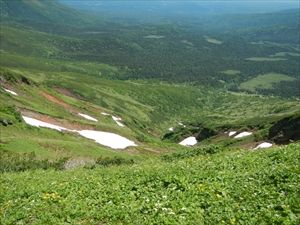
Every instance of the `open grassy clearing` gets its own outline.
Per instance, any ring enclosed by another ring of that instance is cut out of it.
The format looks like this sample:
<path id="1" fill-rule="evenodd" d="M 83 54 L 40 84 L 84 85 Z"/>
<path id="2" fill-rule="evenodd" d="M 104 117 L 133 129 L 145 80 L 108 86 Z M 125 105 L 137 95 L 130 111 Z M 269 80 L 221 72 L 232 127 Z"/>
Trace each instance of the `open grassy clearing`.
<path id="1" fill-rule="evenodd" d="M 188 224 L 192 223 L 207 224 L 297 224 L 300 219 L 299 209 L 300 205 L 299 180 L 299 171 L 300 147 L 298 143 L 287 146 L 274 148 L 268 150 L 248 151 L 233 150 L 211 154 L 189 156 L 188 151 L 184 154 L 169 156 L 165 162 L 158 158 L 132 165 L 89 168 L 78 168 L 64 172 L 51 170 L 41 171 L 30 171 L 19 173 L 5 173 L 0 175 L 1 184 L 0 189 L 1 208 L 0 215 L 0 223 L 5 224 L 19 223 L 34 224 L 50 224 L 77 223 L 92 224 L 100 221 L 107 224 Z"/>
<path id="2" fill-rule="evenodd" d="M 255 92 L 257 88 L 261 88 L 266 89 L 272 88 L 272 84 L 274 83 L 278 83 L 282 81 L 294 81 L 297 79 L 295 78 L 281 74 L 271 73 L 270 74 L 260 75 L 257 77 L 243 83 L 239 86 L 239 89 L 248 90 Z"/>
<path id="3" fill-rule="evenodd" d="M 156 39 L 160 39 L 165 37 L 166 36 L 156 35 L 146 35 L 148 36 L 143 36 L 143 38 Z"/>
<path id="4" fill-rule="evenodd" d="M 292 56 L 299 57 L 300 55 L 299 53 L 285 52 L 277 52 L 279 53 L 275 53 L 275 55 L 271 55 L 277 57 L 282 57 L 288 55 Z"/>
<path id="5" fill-rule="evenodd" d="M 246 60 L 251 61 L 256 61 L 260 62 L 265 61 L 278 61 L 287 60 L 289 59 L 283 58 L 278 58 L 270 57 L 272 58 L 262 57 L 252 57 L 250 58 L 246 58 Z"/>
<path id="6" fill-rule="evenodd" d="M 204 36 L 204 37 L 206 40 L 207 41 L 210 43 L 217 44 L 219 45 L 223 43 L 223 41 L 220 41 L 216 39 L 211 38 L 207 36 Z"/>
<path id="7" fill-rule="evenodd" d="M 194 46 L 194 44 L 193 43 L 186 40 L 181 40 L 182 43 L 192 46 Z"/>
<path id="8" fill-rule="evenodd" d="M 236 70 L 225 70 L 227 71 L 222 71 L 220 72 L 228 75 L 235 75 L 241 73 L 240 71 Z"/>

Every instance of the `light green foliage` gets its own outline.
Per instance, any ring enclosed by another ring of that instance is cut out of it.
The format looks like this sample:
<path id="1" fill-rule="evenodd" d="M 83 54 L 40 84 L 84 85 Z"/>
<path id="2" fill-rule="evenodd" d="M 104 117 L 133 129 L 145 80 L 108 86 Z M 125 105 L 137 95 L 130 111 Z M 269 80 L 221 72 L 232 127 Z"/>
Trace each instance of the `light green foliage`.
<path id="1" fill-rule="evenodd" d="M 19 95 L 13 96 L 2 90 L 1 95 L 4 104 L 0 108 L 1 119 L 13 120 L 15 122 L 20 121 L 20 111 L 30 113 L 35 116 L 43 116 L 55 120 L 59 123 L 66 122 L 84 127 L 91 127 L 96 130 L 105 131 L 116 133 L 135 141 L 139 141 L 140 148 L 134 150 L 135 154 L 146 154 L 150 152 L 148 146 L 156 152 L 161 153 L 165 152 L 167 143 L 163 143 L 159 140 L 167 133 L 169 128 L 183 129 L 172 142 L 182 140 L 182 134 L 196 135 L 199 130 L 193 125 L 185 128 L 178 125 L 179 121 L 187 125 L 194 123 L 210 127 L 233 127 L 251 126 L 258 127 L 264 124 L 276 121 L 281 118 L 299 111 L 299 102 L 295 100 L 290 100 L 275 98 L 266 98 L 244 94 L 235 93 L 209 88 L 186 85 L 172 85 L 155 81 L 150 84 L 142 79 L 138 82 L 128 81 L 124 82 L 104 79 L 86 75 L 67 72 L 61 73 L 13 69 L 9 76 L 17 78 L 12 87 Z M 15 152 L 29 152 L 34 151 L 39 155 L 46 157 L 76 156 L 95 157 L 98 153 L 105 156 L 112 151 L 94 142 L 70 133 L 59 136 L 59 132 L 41 128 L 28 129 L 23 123 L 1 128 L 1 136 L 4 147 Z M 85 98 L 82 100 L 62 94 L 51 87 L 58 87 L 67 89 L 79 97 Z M 99 112 L 105 112 L 122 118 L 122 123 L 127 127 L 119 127 L 111 117 L 103 115 Z M 64 106 L 46 99 L 40 91 L 47 93 L 68 106 Z M 87 114 L 99 120 L 99 122 L 89 121 L 79 116 L 75 112 Z M 19 83 L 22 76 L 27 78 L 30 82 L 35 81 L 37 86 L 27 85 L 23 83 Z M 117 155 L 121 152 L 113 152 L 113 155 Z M 177 143 L 173 147 L 177 149 Z M 150 129 L 154 134 L 149 133 Z"/>
<path id="2" fill-rule="evenodd" d="M 275 55 L 271 55 L 276 57 L 279 56 L 277 57 L 282 57 L 288 55 L 292 56 L 299 57 L 300 55 L 299 53 L 283 52 L 279 52 L 275 53 Z"/>
<path id="3" fill-rule="evenodd" d="M 255 151 L 236 151 L 187 157 L 170 162 L 165 162 L 158 159 L 148 160 L 143 163 L 123 166 L 99 167 L 88 169 L 82 168 L 61 172 L 53 170 L 17 173 L 5 173 L 0 175 L 0 220 L 1 224 L 27 223 L 34 224 L 57 224 L 70 223 L 92 224 L 100 222 L 110 224 L 226 224 L 296 224 L 300 221 L 299 209 L 300 205 L 299 180 L 300 147 L 298 143 L 287 146 Z"/>
<path id="4" fill-rule="evenodd" d="M 295 78 L 281 74 L 271 73 L 270 74 L 260 75 L 257 77 L 243 83 L 239 86 L 240 89 L 247 90 L 254 92 L 257 90 L 255 89 L 268 89 L 272 88 L 272 84 L 281 82 L 282 81 L 294 81 L 297 79 Z"/>
<path id="5" fill-rule="evenodd" d="M 264 61 L 277 61 L 288 60 L 284 58 L 274 58 L 260 57 L 252 57 L 250 58 L 246 58 L 246 60 L 253 61 L 259 61 L 257 62 Z"/>
<path id="6" fill-rule="evenodd" d="M 240 71 L 236 70 L 228 70 L 224 71 L 220 71 L 223 73 L 229 75 L 235 75 L 240 73 Z"/>

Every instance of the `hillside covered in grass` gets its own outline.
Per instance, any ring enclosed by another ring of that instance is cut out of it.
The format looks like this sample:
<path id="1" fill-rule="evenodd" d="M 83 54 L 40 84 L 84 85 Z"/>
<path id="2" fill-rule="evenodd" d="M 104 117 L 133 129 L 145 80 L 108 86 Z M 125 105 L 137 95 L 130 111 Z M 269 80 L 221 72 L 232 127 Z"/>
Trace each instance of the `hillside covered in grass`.
<path id="1" fill-rule="evenodd" d="M 30 171 L 19 173 L 6 173 L 1 175 L 0 197 L 1 203 L 0 220 L 2 224 L 24 223 L 29 224 L 130 224 L 270 224 L 298 224 L 300 220 L 299 213 L 300 206 L 299 177 L 300 144 L 293 144 L 288 146 L 274 148 L 269 150 L 247 151 L 234 150 L 230 151 L 222 151 L 215 154 L 204 154 L 199 151 L 199 155 L 189 156 L 189 151 L 182 152 L 182 157 L 178 158 L 170 156 L 167 161 L 163 158 L 158 158 L 141 163 L 123 166 L 93 167 L 78 168 L 70 171 Z"/>
<path id="2" fill-rule="evenodd" d="M 0 224 L 250 224 L 277 224 L 296 225 L 300 223 L 299 142 L 300 138 L 299 39 L 299 14 L 297 10 L 263 13 L 252 14 L 256 7 L 242 10 L 240 15 L 234 11 L 229 15 L 221 13 L 232 10 L 228 5 L 221 10 L 213 4 L 204 6 L 168 2 L 170 13 L 160 14 L 167 8 L 156 8 L 149 2 L 144 4 L 132 2 L 124 8 L 108 2 L 102 5 L 98 2 L 74 2 L 76 9 L 60 3 L 66 1 L 13 1 L 1 0 L 0 101 Z M 160 16 L 149 18 L 159 12 Z M 206 13 L 198 15 L 199 10 Z"/>

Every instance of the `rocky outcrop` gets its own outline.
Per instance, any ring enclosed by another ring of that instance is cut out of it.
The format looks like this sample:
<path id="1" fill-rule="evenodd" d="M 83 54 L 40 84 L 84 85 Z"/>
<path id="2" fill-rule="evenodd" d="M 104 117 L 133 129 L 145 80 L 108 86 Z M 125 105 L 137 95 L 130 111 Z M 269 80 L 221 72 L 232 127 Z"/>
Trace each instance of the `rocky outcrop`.
<path id="1" fill-rule="evenodd" d="M 11 125 L 14 123 L 10 120 L 4 119 L 1 121 L 3 126 Z"/>
<path id="2" fill-rule="evenodd" d="M 300 115 L 296 115 L 298 116 L 289 117 L 283 118 L 285 119 L 280 120 L 269 129 L 269 139 L 273 141 L 277 144 L 288 144 L 288 143 L 300 140 Z"/>

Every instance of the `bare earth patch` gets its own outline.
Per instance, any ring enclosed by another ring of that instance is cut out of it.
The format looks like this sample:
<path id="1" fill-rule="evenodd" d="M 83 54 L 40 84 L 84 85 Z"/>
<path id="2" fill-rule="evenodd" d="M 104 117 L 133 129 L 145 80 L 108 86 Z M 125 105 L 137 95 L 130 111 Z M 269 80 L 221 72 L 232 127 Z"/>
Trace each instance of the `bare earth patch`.
<path id="1" fill-rule="evenodd" d="M 76 110 L 71 106 L 59 99 L 54 97 L 55 96 L 53 96 L 42 91 L 39 91 L 44 97 L 53 102 L 62 106 L 67 109 L 71 112 L 76 113 L 78 113 L 77 110 Z"/>
<path id="2" fill-rule="evenodd" d="M 84 98 L 79 96 L 72 92 L 67 89 L 63 88 L 59 88 L 55 87 L 54 89 L 62 94 L 63 94 L 70 97 L 81 100 L 85 100 Z"/>

